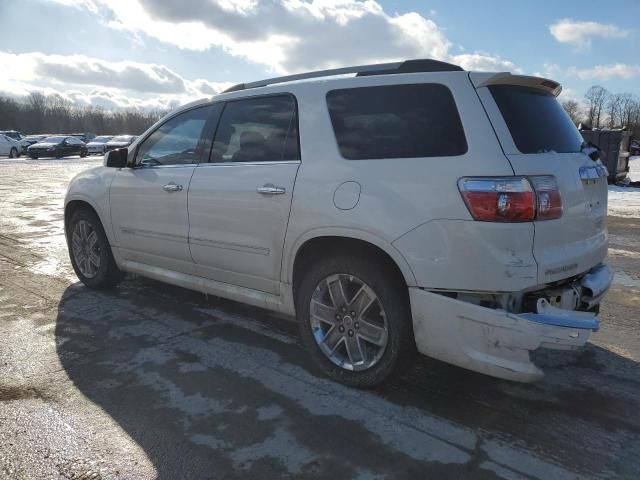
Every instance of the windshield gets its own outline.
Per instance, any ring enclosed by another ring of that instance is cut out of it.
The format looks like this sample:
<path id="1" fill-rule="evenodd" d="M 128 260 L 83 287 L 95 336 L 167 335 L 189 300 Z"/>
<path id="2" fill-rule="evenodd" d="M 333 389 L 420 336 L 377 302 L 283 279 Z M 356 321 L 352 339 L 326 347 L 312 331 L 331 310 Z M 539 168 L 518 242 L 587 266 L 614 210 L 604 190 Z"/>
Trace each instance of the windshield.
<path id="1" fill-rule="evenodd" d="M 99 143 L 103 143 L 107 142 L 113 138 L 110 136 L 98 136 L 91 140 L 91 142 Z"/>
<path id="2" fill-rule="evenodd" d="M 43 143 L 60 143 L 64 141 L 67 137 L 63 136 L 50 136 L 52 137 L 48 137 L 41 141 Z"/>
<path id="3" fill-rule="evenodd" d="M 579 132 L 554 95 L 542 90 L 529 87 L 510 85 L 494 85 L 489 88 L 519 151 L 524 154 L 554 152 L 561 153 L 580 152 L 583 140 Z"/>
<path id="4" fill-rule="evenodd" d="M 121 136 L 117 136 L 111 139 L 112 142 L 128 142 L 130 141 L 132 137 L 127 135 L 123 135 Z"/>

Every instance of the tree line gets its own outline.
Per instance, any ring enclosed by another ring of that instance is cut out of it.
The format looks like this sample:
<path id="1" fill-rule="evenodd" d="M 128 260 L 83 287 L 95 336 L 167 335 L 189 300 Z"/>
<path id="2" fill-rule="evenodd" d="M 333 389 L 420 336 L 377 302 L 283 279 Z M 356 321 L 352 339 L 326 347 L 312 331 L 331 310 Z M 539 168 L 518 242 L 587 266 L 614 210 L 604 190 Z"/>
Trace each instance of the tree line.
<path id="1" fill-rule="evenodd" d="M 161 111 L 145 111 L 129 109 L 119 110 L 108 110 L 94 106 L 78 107 L 68 100 L 58 95 L 47 95 L 37 92 L 32 92 L 24 99 L 20 101 L 7 97 L 0 96 L 0 130 L 17 130 L 24 134 L 54 133 L 82 133 L 89 132 L 99 134 L 130 134 L 137 135 L 143 132 L 167 112 Z"/>
<path id="2" fill-rule="evenodd" d="M 629 93 L 612 93 L 602 86 L 594 85 L 585 93 L 583 105 L 572 99 L 562 102 L 563 107 L 576 125 L 581 123 L 591 128 L 625 128 L 633 132 L 634 137 L 640 137 L 640 100 L 636 95 Z"/>

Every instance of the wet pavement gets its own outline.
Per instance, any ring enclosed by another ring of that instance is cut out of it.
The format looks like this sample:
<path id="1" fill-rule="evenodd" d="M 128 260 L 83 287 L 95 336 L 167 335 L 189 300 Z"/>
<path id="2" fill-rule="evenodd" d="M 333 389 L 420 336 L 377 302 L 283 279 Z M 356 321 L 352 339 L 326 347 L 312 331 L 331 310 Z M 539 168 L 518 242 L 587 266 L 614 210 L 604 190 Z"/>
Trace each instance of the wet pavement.
<path id="1" fill-rule="evenodd" d="M 449 478 L 506 479 L 640 478 L 640 219 L 610 217 L 611 246 L 610 261 L 616 271 L 616 282 L 602 309 L 602 327 L 585 349 L 575 352 L 536 352 L 537 360 L 548 376 L 533 386 L 502 381 L 423 358 L 403 377 L 370 392 L 350 389 L 325 379 L 309 361 L 298 341 L 293 321 L 268 312 L 131 276 L 112 292 L 92 292 L 77 282 L 69 264 L 62 230 L 62 202 L 67 183 L 75 173 L 100 163 L 100 158 L 58 160 L 0 160 L 0 434 L 0 478 L 20 479 L 275 478 Z"/>

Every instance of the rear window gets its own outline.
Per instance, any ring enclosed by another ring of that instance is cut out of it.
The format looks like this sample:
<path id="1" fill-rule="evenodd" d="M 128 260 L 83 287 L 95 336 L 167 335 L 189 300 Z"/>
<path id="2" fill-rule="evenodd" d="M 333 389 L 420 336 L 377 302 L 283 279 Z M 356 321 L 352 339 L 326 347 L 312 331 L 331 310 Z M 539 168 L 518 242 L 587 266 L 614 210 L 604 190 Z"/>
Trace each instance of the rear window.
<path id="1" fill-rule="evenodd" d="M 555 97 L 550 93 L 534 88 L 510 85 L 492 85 L 489 89 L 507 125 L 516 146 L 520 152 L 527 154 L 553 152 L 562 153 L 579 152 L 583 141 L 582 137 L 571 120 Z"/>
<path id="2" fill-rule="evenodd" d="M 452 94 L 448 88 L 440 84 L 411 84 L 401 85 L 368 87 L 334 90 L 327 94 L 328 108 L 341 155 L 350 160 L 391 158 L 406 158 L 456 156 L 467 152 L 467 144 L 459 115 Z"/>

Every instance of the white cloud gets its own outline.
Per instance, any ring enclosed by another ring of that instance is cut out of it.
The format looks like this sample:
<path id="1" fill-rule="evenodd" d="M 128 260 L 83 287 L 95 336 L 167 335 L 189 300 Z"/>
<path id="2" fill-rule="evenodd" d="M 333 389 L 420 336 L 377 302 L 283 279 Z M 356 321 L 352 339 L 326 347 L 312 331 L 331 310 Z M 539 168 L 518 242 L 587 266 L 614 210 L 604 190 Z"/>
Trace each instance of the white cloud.
<path id="1" fill-rule="evenodd" d="M 63 5 L 90 11 L 98 21 L 130 35 L 133 41 L 143 42 L 149 38 L 195 52 L 217 47 L 229 54 L 263 66 L 272 73 L 291 73 L 316 69 L 417 58 L 430 58 L 457 63 L 469 70 L 521 71 L 513 62 L 482 52 L 452 54 L 453 48 L 443 31 L 433 20 L 416 13 L 388 14 L 376 0 L 192 0 L 181 2 L 170 0 L 49 0 Z M 0 90 L 22 95 L 36 89 L 57 92 L 76 103 L 140 107 L 169 106 L 216 93 L 227 85 L 201 79 L 186 79 L 166 66 L 127 61 L 112 62 L 80 55 L 46 55 L 39 53 L 13 55 L 0 52 L 0 66 L 7 65 L 4 71 L 11 73 L 0 76 Z"/>
<path id="2" fill-rule="evenodd" d="M 609 80 L 615 78 L 627 80 L 638 77 L 640 77 L 640 65 L 618 64 L 611 64 L 609 65 L 597 65 L 591 68 L 581 69 L 574 67 L 570 67 L 566 70 L 569 75 L 577 77 L 582 80 Z"/>
<path id="3" fill-rule="evenodd" d="M 202 79 L 187 80 L 165 66 L 126 61 L 112 62 L 80 55 L 48 55 L 38 52 L 15 54 L 0 51 L 0 68 L 4 73 L 0 77 L 0 91 L 18 97 L 26 95 L 34 90 L 47 94 L 56 94 L 78 105 L 98 105 L 108 108 L 130 107 L 137 108 L 170 108 L 194 99 L 212 96 L 230 85 L 229 83 L 217 83 Z"/>
<path id="4" fill-rule="evenodd" d="M 187 2 L 176 2 L 172 0 L 56 0 L 69 4 L 100 11 L 110 27 L 148 36 L 184 49 L 200 51 L 217 46 L 228 53 L 265 66 L 268 70 L 279 73 L 290 73 L 313 69 L 414 58 L 430 58 L 448 61 L 459 61 L 474 68 L 505 70 L 514 70 L 514 63 L 487 54 L 451 55 L 451 44 L 440 27 L 432 20 L 414 12 L 390 15 L 374 0 L 288 0 L 270 1 L 248 0 L 195 0 Z M 87 2 L 93 2 L 91 7 L 86 6 Z"/>
<path id="5" fill-rule="evenodd" d="M 578 48 L 590 48 L 592 39 L 597 38 L 621 38 L 627 36 L 628 32 L 613 24 L 605 24 L 592 21 L 578 21 L 570 19 L 562 19 L 549 26 L 549 30 L 551 34 L 558 42 L 572 45 Z"/>
<path id="6" fill-rule="evenodd" d="M 502 59 L 497 56 L 493 56 L 483 53 L 475 53 L 471 54 L 461 54 L 455 55 L 451 58 L 453 62 L 459 65 L 465 70 L 480 71 L 507 71 L 517 73 L 522 73 L 521 69 L 516 66 L 513 62 Z"/>

